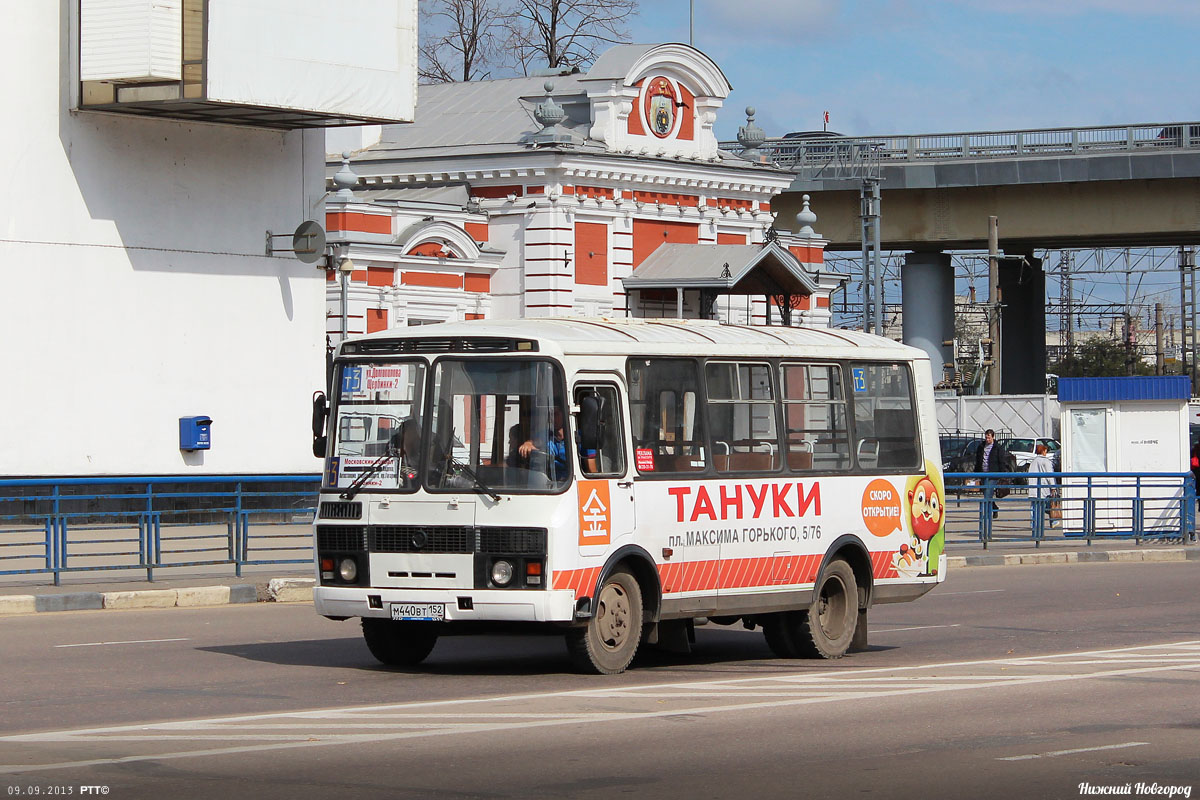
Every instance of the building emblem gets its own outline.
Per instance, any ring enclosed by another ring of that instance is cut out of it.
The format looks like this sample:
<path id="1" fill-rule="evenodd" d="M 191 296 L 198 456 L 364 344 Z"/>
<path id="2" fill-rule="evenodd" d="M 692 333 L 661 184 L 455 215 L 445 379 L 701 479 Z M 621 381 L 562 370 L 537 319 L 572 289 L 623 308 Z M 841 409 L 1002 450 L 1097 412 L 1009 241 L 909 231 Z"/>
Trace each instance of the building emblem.
<path id="1" fill-rule="evenodd" d="M 674 130 L 676 118 L 676 109 L 679 105 L 675 91 L 670 82 L 664 78 L 654 78 L 649 83 L 646 96 L 646 113 L 650 129 L 660 138 L 665 138 Z"/>

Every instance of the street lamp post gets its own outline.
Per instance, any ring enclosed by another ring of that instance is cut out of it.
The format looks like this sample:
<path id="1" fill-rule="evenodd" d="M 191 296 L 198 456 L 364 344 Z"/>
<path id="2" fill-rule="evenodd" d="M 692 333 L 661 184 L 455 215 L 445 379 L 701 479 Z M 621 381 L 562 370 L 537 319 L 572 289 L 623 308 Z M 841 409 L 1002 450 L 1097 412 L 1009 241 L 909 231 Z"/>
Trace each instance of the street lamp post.
<path id="1" fill-rule="evenodd" d="M 348 337 L 348 290 L 350 278 L 354 268 L 354 264 L 347 254 L 349 249 L 349 243 L 338 243 L 335 247 L 335 261 L 339 275 L 340 289 L 341 337 L 342 342 Z"/>

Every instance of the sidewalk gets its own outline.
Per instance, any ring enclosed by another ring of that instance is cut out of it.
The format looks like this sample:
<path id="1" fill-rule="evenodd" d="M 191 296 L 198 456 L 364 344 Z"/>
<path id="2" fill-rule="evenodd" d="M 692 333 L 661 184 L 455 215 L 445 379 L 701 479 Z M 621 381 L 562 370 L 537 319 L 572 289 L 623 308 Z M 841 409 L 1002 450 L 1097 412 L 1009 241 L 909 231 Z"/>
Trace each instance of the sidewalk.
<path id="1" fill-rule="evenodd" d="M 261 602 L 311 602 L 313 581 L 311 569 L 301 566 L 295 569 L 260 567 L 239 577 L 230 574 L 230 569 L 199 574 L 194 569 L 181 576 L 162 569 L 152 583 L 138 578 L 140 571 L 64 574 L 61 586 L 53 586 L 51 576 L 0 576 L 0 616 L 50 611 L 190 607 Z M 1101 540 L 1089 546 L 1085 540 L 1050 539 L 1036 547 L 1032 541 L 993 542 L 986 548 L 972 535 L 947 533 L 948 571 L 964 568 L 1048 564 L 1200 561 L 1200 546 L 1194 544 L 1144 542 L 1139 547 L 1131 540 Z"/>

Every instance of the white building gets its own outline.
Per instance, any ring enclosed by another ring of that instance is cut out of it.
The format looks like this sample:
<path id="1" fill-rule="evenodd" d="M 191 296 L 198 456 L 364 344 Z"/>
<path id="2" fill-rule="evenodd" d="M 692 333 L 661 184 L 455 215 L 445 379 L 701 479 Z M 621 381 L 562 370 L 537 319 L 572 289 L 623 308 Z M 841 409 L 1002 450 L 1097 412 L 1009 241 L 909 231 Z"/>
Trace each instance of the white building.
<path id="1" fill-rule="evenodd" d="M 290 15 L 272 15 L 268 0 L 40 0 L 4 4 L 8 45 L 0 52 L 6 124 L 0 132 L 0 159 L 7 188 L 0 200 L 0 260 L 6 271 L 0 303 L 6 400 L 0 419 L 0 476 L 313 473 L 318 467 L 310 452 L 310 396 L 324 384 L 324 273 L 286 253 L 266 254 L 267 231 L 288 234 L 274 245 L 287 249 L 298 222 L 324 219 L 324 132 L 317 125 L 411 120 L 415 90 L 416 0 L 292 0 Z M 212 417 L 211 449 L 186 451 L 180 448 L 179 418 L 193 415 Z"/>
<path id="2" fill-rule="evenodd" d="M 769 201 L 793 182 L 791 173 L 719 150 L 712 128 L 731 87 L 717 65 L 701 52 L 683 44 L 619 45 L 605 52 L 587 72 L 420 87 L 418 120 L 412 125 L 381 127 L 381 142 L 329 162 L 330 188 L 341 187 L 327 207 L 330 239 L 350 261 L 346 275 L 329 274 L 328 330 L 333 341 L 343 332 L 342 302 L 345 297 L 345 329 L 351 334 L 444 320 L 554 316 L 706 316 L 739 323 L 765 324 L 770 295 L 772 323 L 829 325 L 829 293 L 845 279 L 824 269 L 824 241 L 810 228 L 815 216 L 805 210 L 805 235 L 782 233 L 775 245 L 764 241 L 774 220 Z M 745 142 L 762 141 L 762 131 L 749 122 L 742 132 Z M 340 135 L 329 137 L 335 147 L 349 141 Z"/>

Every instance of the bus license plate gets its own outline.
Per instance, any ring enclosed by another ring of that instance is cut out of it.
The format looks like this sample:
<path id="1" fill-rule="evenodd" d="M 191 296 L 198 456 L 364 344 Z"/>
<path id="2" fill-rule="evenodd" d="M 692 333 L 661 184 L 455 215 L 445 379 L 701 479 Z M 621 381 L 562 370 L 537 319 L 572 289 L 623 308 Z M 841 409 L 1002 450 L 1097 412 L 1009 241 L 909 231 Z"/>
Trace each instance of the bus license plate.
<path id="1" fill-rule="evenodd" d="M 391 605 L 391 619 L 398 621 L 445 621 L 445 603 L 428 603 L 422 604 L 402 603 Z"/>

